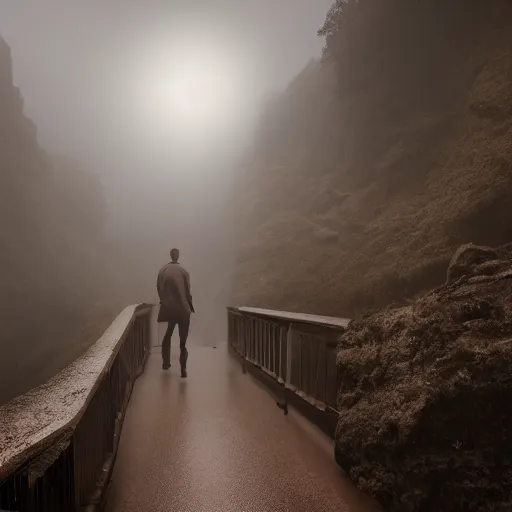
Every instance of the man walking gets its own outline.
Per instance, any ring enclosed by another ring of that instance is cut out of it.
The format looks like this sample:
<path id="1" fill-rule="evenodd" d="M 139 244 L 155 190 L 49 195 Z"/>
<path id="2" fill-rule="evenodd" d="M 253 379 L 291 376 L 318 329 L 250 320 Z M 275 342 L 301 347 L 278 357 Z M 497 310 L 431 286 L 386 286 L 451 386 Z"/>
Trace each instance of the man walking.
<path id="1" fill-rule="evenodd" d="M 171 261 L 159 271 L 157 282 L 157 289 L 160 300 L 160 308 L 157 322 L 167 322 L 168 326 L 162 342 L 162 355 L 163 363 L 162 367 L 165 371 L 170 368 L 170 348 L 171 338 L 175 328 L 178 324 L 180 343 L 180 354 L 181 378 L 187 378 L 186 366 L 188 357 L 186 346 L 190 323 L 190 315 L 194 310 L 190 288 L 190 275 L 178 262 L 180 254 L 179 249 L 173 248 L 170 253 Z"/>

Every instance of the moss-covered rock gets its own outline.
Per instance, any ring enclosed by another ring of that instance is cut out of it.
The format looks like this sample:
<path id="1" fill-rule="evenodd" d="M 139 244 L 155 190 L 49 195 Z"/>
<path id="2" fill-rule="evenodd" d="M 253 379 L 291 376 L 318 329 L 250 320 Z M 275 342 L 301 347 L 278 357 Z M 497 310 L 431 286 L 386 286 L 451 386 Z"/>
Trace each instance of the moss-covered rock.
<path id="1" fill-rule="evenodd" d="M 340 417 L 336 437 L 337 459 L 358 486 L 378 499 L 387 511 L 485 511 L 512 510 L 512 415 L 509 410 L 512 399 L 512 246 L 505 246 L 494 249 L 465 245 L 456 254 L 449 268 L 447 284 L 405 307 L 384 310 L 353 322 L 341 338 L 338 355 L 338 365 L 341 377 L 339 400 Z"/>

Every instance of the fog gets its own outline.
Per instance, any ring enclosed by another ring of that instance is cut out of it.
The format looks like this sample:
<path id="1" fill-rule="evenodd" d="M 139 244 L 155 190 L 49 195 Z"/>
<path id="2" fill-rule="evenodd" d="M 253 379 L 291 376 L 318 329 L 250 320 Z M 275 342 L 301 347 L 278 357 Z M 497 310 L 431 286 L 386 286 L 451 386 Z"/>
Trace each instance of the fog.
<path id="1" fill-rule="evenodd" d="M 24 113 L 36 124 L 38 143 L 51 158 L 67 158 L 100 177 L 106 204 L 106 223 L 102 230 L 102 254 L 84 278 L 106 289 L 100 302 L 117 306 L 132 303 L 157 301 L 155 285 L 157 270 L 167 261 L 170 247 L 180 247 L 182 264 L 190 271 L 197 313 L 193 319 L 191 342 L 215 345 L 224 335 L 224 309 L 229 299 L 233 255 L 233 183 L 241 156 L 251 147 L 254 125 L 264 99 L 273 92 L 283 89 L 311 58 L 320 54 L 324 42 L 315 35 L 332 0 L 200 0 L 196 2 L 152 0 L 71 1 L 65 0 L 2 0 L 0 7 L 0 35 L 11 47 L 15 83 L 24 99 Z M 19 342 L 37 353 L 46 342 L 43 337 Z M 6 386 L 21 390 L 43 378 L 35 377 L 19 387 L 3 379 L 3 397 Z M 44 357 L 53 358 L 55 350 L 67 352 L 58 342 L 37 364 L 45 365 Z M 4 367 L 13 366 L 6 355 L 17 352 L 3 350 Z M 53 303 L 68 299 L 47 296 L 43 299 Z M 4 331 L 1 342 L 5 346 L 8 334 Z M 65 343 L 73 346 L 73 335 Z M 40 374 L 48 377 L 52 369 Z M 67 362 L 71 356 L 58 359 Z"/>

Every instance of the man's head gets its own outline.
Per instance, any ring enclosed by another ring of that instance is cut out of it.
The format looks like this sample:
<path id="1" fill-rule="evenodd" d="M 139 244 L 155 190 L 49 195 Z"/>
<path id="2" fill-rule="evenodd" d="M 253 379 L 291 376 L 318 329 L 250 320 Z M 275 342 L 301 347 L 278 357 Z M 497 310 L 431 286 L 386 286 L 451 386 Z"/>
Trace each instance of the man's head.
<path id="1" fill-rule="evenodd" d="M 178 262 L 180 254 L 179 250 L 176 248 L 174 248 L 170 251 L 171 261 L 175 263 Z"/>

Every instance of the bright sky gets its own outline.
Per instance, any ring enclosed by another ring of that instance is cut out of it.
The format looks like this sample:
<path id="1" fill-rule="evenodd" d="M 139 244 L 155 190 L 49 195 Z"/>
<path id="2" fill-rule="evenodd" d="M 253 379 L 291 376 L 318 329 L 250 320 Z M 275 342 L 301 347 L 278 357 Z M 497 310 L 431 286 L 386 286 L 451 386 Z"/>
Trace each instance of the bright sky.
<path id="1" fill-rule="evenodd" d="M 79 158 L 83 167 L 101 173 L 109 211 L 110 232 L 124 249 L 126 267 L 135 290 L 132 301 L 153 300 L 155 272 L 167 257 L 169 246 L 180 246 L 184 261 L 194 277 L 194 292 L 206 332 L 211 333 L 213 318 L 224 327 L 223 300 L 214 300 L 229 284 L 225 273 L 231 257 L 232 217 L 229 208 L 235 158 L 251 143 L 251 129 L 264 96 L 282 88 L 315 56 L 319 56 L 324 42 L 316 35 L 333 0 L 0 0 L 0 33 L 12 47 L 16 82 L 25 98 L 26 113 L 36 122 L 41 143 L 47 150 Z"/>
<path id="2" fill-rule="evenodd" d="M 16 80 L 25 96 L 27 112 L 38 124 L 43 144 L 49 148 L 72 150 L 91 158 L 92 152 L 107 156 L 135 143 L 138 151 L 169 148 L 169 137 L 183 150 L 208 141 L 232 146 L 247 144 L 255 113 L 265 93 L 283 87 L 314 56 L 319 55 L 323 42 L 316 35 L 333 0 L 175 0 L 1 0 L 0 5 L 0 34 L 12 45 Z"/>

